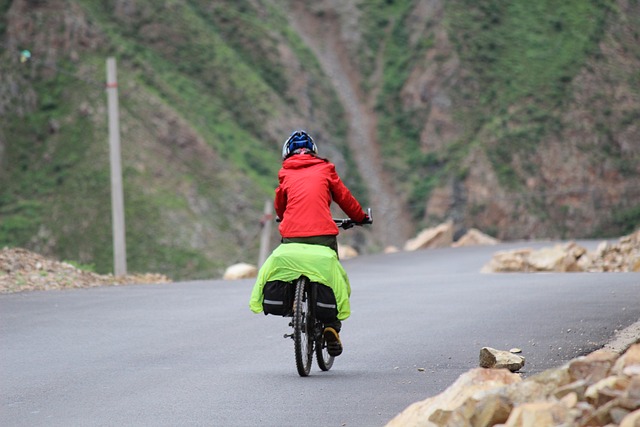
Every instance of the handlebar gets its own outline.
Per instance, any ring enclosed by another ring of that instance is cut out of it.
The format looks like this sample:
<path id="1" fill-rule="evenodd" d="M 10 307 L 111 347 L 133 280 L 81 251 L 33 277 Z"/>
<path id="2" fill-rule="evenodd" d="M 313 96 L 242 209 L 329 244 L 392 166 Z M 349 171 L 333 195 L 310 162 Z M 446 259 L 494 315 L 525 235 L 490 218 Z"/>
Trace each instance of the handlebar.
<path id="1" fill-rule="evenodd" d="M 373 223 L 372 211 L 371 208 L 367 208 L 367 214 L 368 218 L 363 222 L 357 222 L 349 218 L 339 219 L 333 218 L 333 220 L 337 226 L 346 230 L 354 226 L 358 226 L 369 225 Z M 276 222 L 281 222 L 281 219 L 278 217 L 276 217 Z"/>
<path id="2" fill-rule="evenodd" d="M 350 218 L 340 219 L 333 219 L 337 226 L 346 230 L 354 226 L 358 226 L 369 225 L 373 223 L 372 212 L 371 208 L 367 208 L 367 214 L 368 218 L 363 222 L 356 222 Z"/>

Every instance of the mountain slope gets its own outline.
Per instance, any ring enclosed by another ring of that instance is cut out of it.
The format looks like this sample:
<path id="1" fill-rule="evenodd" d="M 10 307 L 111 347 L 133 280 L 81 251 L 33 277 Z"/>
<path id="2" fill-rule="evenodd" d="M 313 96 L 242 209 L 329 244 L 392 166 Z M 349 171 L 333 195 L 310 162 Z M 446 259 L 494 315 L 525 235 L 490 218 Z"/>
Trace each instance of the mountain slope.
<path id="1" fill-rule="evenodd" d="M 245 60 L 246 55 L 225 41 L 225 30 L 207 19 L 206 2 L 173 5 L 173 10 L 159 10 L 150 2 L 123 2 L 110 5 L 100 2 L 58 2 L 39 3 L 15 1 L 8 10 L 5 40 L 6 74 L 15 80 L 16 90 L 4 99 L 2 147 L 2 190 L 0 241 L 93 265 L 100 272 L 111 270 L 110 209 L 105 100 L 100 82 L 104 80 L 104 57 L 114 54 L 118 59 L 129 269 L 157 271 L 180 277 L 198 278 L 218 275 L 229 262 L 244 260 L 256 253 L 262 206 L 276 185 L 281 142 L 292 128 L 311 123 L 319 140 L 341 137 L 340 107 L 316 65 L 296 46 L 285 41 L 290 36 L 272 31 L 266 26 L 252 35 L 251 40 L 276 44 L 278 54 L 287 58 L 297 70 L 280 67 L 282 75 L 264 79 L 264 72 Z M 289 94 L 277 85 L 277 78 L 287 81 L 286 73 L 294 73 L 305 89 Z M 322 149 L 346 169 L 347 162 L 337 144 L 325 143 Z M 248 12 L 258 14 L 262 9 L 247 11 L 238 17 L 231 8 L 225 25 L 248 20 Z M 21 65 L 17 52 L 28 47 L 32 52 L 32 60 Z M 346 173 L 345 179 L 357 184 L 357 175 Z M 220 9 L 209 12 L 221 20 Z"/>
<path id="2" fill-rule="evenodd" d="M 282 141 L 295 128 L 307 128 L 359 199 L 379 213 L 373 232 L 344 233 L 340 239 L 371 252 L 401 242 L 419 228 L 453 218 L 458 232 L 474 226 L 501 238 L 605 236 L 627 233 L 640 224 L 640 2 L 602 0 L 557 2 L 438 0 L 326 0 L 302 2 L 266 0 L 165 2 L 161 7 L 150 0 L 6 0 L 1 2 L 0 40 L 4 48 L 0 55 L 0 245 L 23 246 L 47 255 L 93 265 L 97 272 L 110 272 L 112 262 L 106 103 L 104 91 L 105 58 L 115 56 L 118 68 L 129 269 L 133 271 L 156 271 L 177 278 L 216 277 L 229 262 L 256 260 L 262 205 L 273 196 Z M 32 59 L 23 62 L 20 51 L 29 49 Z"/>

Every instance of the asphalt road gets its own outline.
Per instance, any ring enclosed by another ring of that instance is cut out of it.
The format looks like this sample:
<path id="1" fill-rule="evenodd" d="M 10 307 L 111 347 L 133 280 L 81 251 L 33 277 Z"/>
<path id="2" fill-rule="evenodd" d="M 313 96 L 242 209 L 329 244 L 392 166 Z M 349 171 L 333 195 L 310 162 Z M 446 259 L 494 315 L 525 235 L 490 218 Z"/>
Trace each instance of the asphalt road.
<path id="1" fill-rule="evenodd" d="M 498 247 L 473 247 L 371 256 L 344 261 L 352 283 L 352 316 L 344 324 L 342 338 L 346 349 L 329 372 L 321 372 L 315 365 L 309 378 L 299 378 L 295 366 L 292 340 L 281 337 L 289 331 L 287 319 L 250 313 L 247 305 L 253 281 L 208 281 L 0 295 L 0 426 L 382 426 L 411 403 L 439 393 L 465 371 L 478 366 L 479 349 L 485 345 L 500 349 L 521 348 L 526 359 L 523 375 L 530 376 L 603 346 L 620 330 L 640 320 L 640 273 L 499 274 L 478 273 L 496 249 L 526 246 L 512 243 Z"/>

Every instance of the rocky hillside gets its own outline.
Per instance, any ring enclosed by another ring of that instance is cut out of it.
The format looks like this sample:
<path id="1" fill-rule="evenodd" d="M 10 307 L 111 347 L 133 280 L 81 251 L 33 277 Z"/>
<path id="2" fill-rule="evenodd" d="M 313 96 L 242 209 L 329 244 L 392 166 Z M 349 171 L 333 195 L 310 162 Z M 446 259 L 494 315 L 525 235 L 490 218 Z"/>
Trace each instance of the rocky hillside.
<path id="1" fill-rule="evenodd" d="M 0 246 L 18 246 L 61 259 L 74 259 L 102 273 L 111 271 L 112 257 L 104 59 L 117 58 L 126 213 L 128 264 L 131 271 L 157 271 L 177 279 L 219 276 L 229 263 L 256 260 L 262 205 L 272 197 L 282 141 L 293 128 L 307 128 L 362 203 L 373 207 L 377 222 L 370 232 L 345 233 L 342 239 L 364 252 L 400 245 L 418 229 L 452 220 L 458 233 L 474 227 L 501 239 L 612 236 L 633 231 L 640 222 L 640 7 L 639 1 L 572 0 L 564 2 L 515 0 L 505 7 L 500 1 L 438 0 L 203 1 L 157 3 L 150 0 L 0 0 L 0 212 Z"/>

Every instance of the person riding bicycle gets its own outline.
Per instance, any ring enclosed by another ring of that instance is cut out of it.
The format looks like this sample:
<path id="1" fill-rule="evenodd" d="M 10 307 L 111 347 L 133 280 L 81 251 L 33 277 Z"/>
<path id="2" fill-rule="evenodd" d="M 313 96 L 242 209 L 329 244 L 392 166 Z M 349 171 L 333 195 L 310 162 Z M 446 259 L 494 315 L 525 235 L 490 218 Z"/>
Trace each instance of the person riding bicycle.
<path id="1" fill-rule="evenodd" d="M 332 217 L 330 207 L 333 200 L 355 222 L 362 223 L 370 220 L 360 204 L 341 180 L 333 164 L 329 160 L 319 157 L 317 147 L 310 135 L 303 130 L 293 132 L 283 145 L 282 152 L 283 163 L 278 175 L 279 185 L 275 191 L 274 207 L 277 215 L 281 220 L 279 227 L 282 244 L 297 243 L 326 246 L 338 253 L 337 237 L 339 230 Z M 340 340 L 341 320 L 325 324 L 324 335 L 330 355 L 336 356 L 342 353 L 342 344 Z"/>

